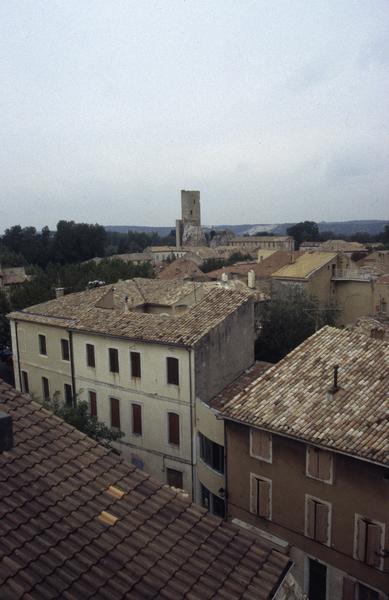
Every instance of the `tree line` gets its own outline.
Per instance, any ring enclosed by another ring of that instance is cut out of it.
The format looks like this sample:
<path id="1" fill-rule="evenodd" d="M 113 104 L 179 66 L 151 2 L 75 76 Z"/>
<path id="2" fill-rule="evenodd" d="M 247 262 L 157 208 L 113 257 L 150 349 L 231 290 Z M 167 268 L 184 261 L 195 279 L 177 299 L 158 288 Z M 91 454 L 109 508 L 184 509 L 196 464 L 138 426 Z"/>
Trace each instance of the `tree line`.
<path id="1" fill-rule="evenodd" d="M 311 221 L 304 221 L 295 224 L 287 229 L 287 234 L 293 237 L 295 241 L 295 249 L 298 250 L 302 242 L 309 241 L 316 241 L 323 242 L 332 239 L 338 239 L 340 236 L 332 231 L 319 231 L 318 223 Z M 342 235 L 341 239 L 348 241 L 357 242 L 365 244 L 374 243 L 380 243 L 385 247 L 389 247 L 389 225 L 385 225 L 383 232 L 376 235 L 372 235 L 366 232 L 357 232 L 348 236 Z"/>

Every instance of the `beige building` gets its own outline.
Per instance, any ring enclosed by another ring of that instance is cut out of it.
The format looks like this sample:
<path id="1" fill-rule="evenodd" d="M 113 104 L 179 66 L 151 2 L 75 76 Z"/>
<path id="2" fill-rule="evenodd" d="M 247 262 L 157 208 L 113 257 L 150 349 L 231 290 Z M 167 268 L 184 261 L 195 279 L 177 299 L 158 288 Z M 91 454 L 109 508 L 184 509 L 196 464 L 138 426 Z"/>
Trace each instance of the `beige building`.
<path id="1" fill-rule="evenodd" d="M 226 483 L 227 513 L 229 518 L 245 522 L 269 536 L 272 541 L 292 545 L 291 556 L 295 563 L 293 574 L 306 596 L 315 600 L 383 600 L 388 598 L 389 582 L 389 432 L 387 415 L 389 396 L 389 345 L 387 341 L 368 338 L 365 334 L 325 327 L 304 342 L 221 408 L 226 427 L 227 469 Z"/>
<path id="2" fill-rule="evenodd" d="M 290 236 L 236 236 L 228 242 L 228 246 L 238 246 L 245 250 L 256 249 L 281 250 L 290 252 L 294 250 L 294 239 Z"/>
<path id="3" fill-rule="evenodd" d="M 89 403 L 91 413 L 111 427 L 122 431 L 124 435 L 117 445 L 124 458 L 163 481 L 197 495 L 196 468 L 197 457 L 196 408 L 199 402 L 206 403 L 253 362 L 254 340 L 254 314 L 252 301 L 246 292 L 226 290 L 212 284 L 136 279 L 63 297 L 10 314 L 16 385 L 17 389 L 28 391 L 37 399 L 54 396 L 71 405 L 75 396 Z"/>

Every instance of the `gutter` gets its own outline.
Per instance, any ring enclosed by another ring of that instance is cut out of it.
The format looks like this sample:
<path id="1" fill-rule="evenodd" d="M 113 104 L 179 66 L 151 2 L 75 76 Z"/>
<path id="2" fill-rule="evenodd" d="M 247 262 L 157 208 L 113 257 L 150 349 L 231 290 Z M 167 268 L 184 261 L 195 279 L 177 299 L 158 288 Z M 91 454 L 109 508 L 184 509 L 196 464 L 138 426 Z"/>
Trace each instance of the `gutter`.
<path id="1" fill-rule="evenodd" d="M 190 396 L 190 429 L 191 445 L 190 443 L 191 449 L 191 473 L 192 495 L 192 501 L 195 501 L 194 497 L 195 493 L 194 486 L 194 444 L 195 442 L 194 437 L 193 414 L 193 393 L 192 386 L 191 353 L 191 348 L 186 348 L 188 352 L 189 368 L 189 374 Z"/>
<path id="2" fill-rule="evenodd" d="M 18 334 L 18 323 L 15 319 L 15 337 L 16 341 L 17 361 L 19 384 L 20 390 L 23 391 L 22 388 L 21 370 L 20 361 L 19 345 Z"/>

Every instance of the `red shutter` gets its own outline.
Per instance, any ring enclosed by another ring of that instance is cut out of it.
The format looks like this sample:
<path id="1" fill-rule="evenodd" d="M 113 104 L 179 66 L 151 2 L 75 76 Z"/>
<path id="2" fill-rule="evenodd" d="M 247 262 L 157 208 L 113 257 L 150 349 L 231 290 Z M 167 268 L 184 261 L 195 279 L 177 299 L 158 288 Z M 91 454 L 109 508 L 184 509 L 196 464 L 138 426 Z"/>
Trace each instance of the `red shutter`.
<path id="1" fill-rule="evenodd" d="M 90 413 L 92 417 L 97 417 L 97 400 L 96 393 L 92 391 L 89 392 L 90 409 Z"/>
<path id="2" fill-rule="evenodd" d="M 114 398 L 110 398 L 111 408 L 111 427 L 120 429 L 120 409 L 119 400 Z"/>
<path id="3" fill-rule="evenodd" d="M 169 443 L 179 446 L 180 442 L 179 421 L 179 415 L 172 413 L 168 413 L 168 439 Z"/>
<path id="4" fill-rule="evenodd" d="M 137 404 L 132 404 L 132 430 L 133 434 L 142 435 L 142 423 L 141 406 Z"/>
<path id="5" fill-rule="evenodd" d="M 367 523 L 367 532 L 366 555 L 366 560 L 367 564 L 374 567 L 378 567 L 380 564 L 380 558 L 379 553 L 381 549 L 381 538 L 382 530 L 380 526 L 372 523 Z"/>

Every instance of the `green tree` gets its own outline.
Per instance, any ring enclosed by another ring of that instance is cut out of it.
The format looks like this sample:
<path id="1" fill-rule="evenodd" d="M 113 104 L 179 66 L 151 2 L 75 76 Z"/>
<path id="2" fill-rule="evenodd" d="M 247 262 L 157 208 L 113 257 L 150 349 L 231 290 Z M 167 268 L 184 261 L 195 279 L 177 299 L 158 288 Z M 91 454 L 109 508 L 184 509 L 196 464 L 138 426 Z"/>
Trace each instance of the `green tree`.
<path id="1" fill-rule="evenodd" d="M 259 333 L 255 346 L 256 359 L 272 362 L 277 362 L 317 330 L 325 325 L 334 325 L 337 314 L 336 306 L 319 307 L 317 300 L 306 295 L 304 291 L 294 288 L 274 293 L 271 300 L 260 304 L 257 313 L 257 321 L 259 325 Z"/>
<path id="2" fill-rule="evenodd" d="M 303 241 L 316 241 L 320 239 L 319 230 L 318 226 L 315 222 L 311 221 L 303 221 L 305 222 L 300 222 L 292 226 L 287 229 L 287 234 L 293 237 L 295 241 L 295 249 L 298 250 L 300 246 Z"/>
<path id="3" fill-rule="evenodd" d="M 107 448 L 111 448 L 113 442 L 119 439 L 124 435 L 122 431 L 112 430 L 103 423 L 98 421 L 97 418 L 90 415 L 88 403 L 84 401 L 76 401 L 75 405 L 71 406 L 66 405 L 59 402 L 55 394 L 53 398 L 42 401 L 43 406 L 72 426 L 94 439 L 99 443 Z"/>

